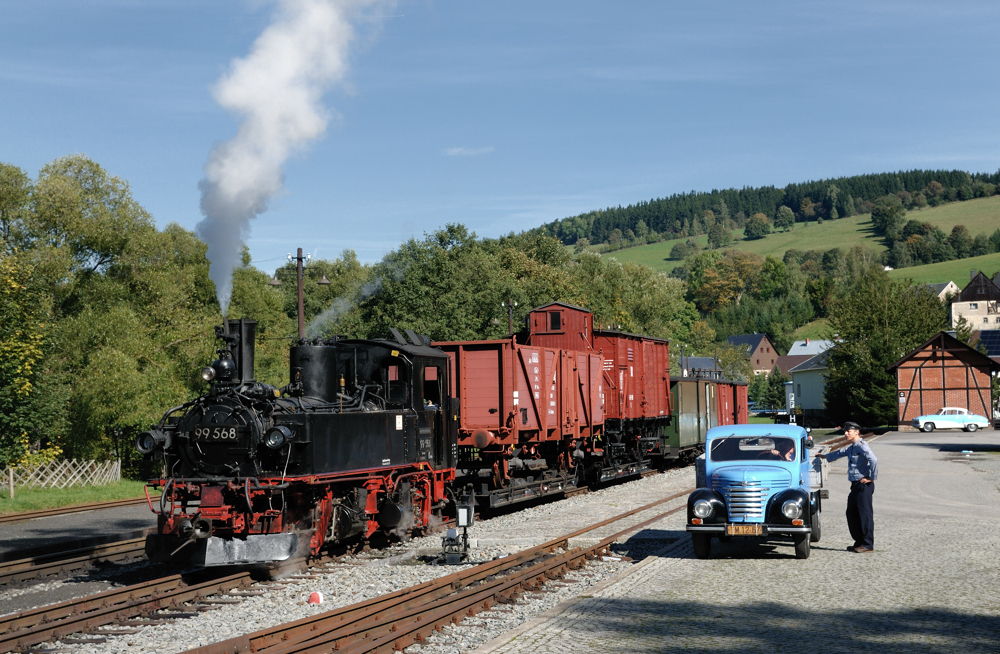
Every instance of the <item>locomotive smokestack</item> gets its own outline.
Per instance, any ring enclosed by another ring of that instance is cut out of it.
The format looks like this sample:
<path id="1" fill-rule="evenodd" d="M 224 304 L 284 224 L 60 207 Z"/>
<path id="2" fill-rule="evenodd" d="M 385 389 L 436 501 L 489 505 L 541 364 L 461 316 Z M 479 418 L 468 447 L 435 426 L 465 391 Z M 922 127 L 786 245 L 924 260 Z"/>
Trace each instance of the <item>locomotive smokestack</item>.
<path id="1" fill-rule="evenodd" d="M 363 17 L 365 8 L 379 6 L 383 0 L 281 0 L 273 22 L 256 41 L 249 56 L 232 61 L 229 72 L 218 82 L 212 94 L 220 105 L 243 119 L 234 139 L 214 146 L 204 167 L 205 177 L 200 181 L 202 221 L 195 227 L 200 238 L 206 242 L 211 263 L 210 276 L 215 284 L 223 316 L 227 316 L 232 290 L 232 270 L 241 264 L 244 240 L 249 234 L 251 219 L 267 210 L 269 201 L 283 188 L 283 161 L 323 133 L 329 117 L 321 102 L 323 94 L 346 74 L 348 46 L 355 35 L 351 21 Z"/>
<path id="2" fill-rule="evenodd" d="M 243 382 L 249 382 L 254 380 L 254 365 L 255 345 L 256 321 L 251 319 L 230 320 L 226 319 L 223 322 L 225 330 L 237 337 L 236 344 L 231 352 L 237 367 L 238 381 Z"/>

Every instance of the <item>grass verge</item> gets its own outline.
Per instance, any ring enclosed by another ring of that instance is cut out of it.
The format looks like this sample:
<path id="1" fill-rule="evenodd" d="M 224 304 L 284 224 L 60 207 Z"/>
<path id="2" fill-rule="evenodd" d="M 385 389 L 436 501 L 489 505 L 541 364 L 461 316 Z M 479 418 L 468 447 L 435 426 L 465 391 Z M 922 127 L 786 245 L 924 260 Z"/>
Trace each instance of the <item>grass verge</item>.
<path id="1" fill-rule="evenodd" d="M 15 498 L 11 500 L 5 483 L 0 491 L 0 515 L 108 501 L 144 497 L 144 482 L 131 480 L 122 480 L 115 485 L 99 486 L 72 487 L 63 489 L 41 488 L 23 489 L 15 488 Z"/>

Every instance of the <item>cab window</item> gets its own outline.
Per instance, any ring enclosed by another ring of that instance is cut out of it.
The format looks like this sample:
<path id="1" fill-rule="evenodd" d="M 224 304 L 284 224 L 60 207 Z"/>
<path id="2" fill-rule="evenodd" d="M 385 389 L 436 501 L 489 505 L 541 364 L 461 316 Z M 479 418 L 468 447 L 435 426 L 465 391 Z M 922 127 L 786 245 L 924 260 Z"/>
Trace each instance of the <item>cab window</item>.
<path id="1" fill-rule="evenodd" d="M 388 404 L 400 408 L 405 406 L 409 398 L 409 387 L 406 363 L 401 359 L 394 357 L 387 357 L 380 366 L 380 375 L 382 383 L 385 388 L 385 397 Z"/>
<path id="2" fill-rule="evenodd" d="M 425 408 L 437 408 L 441 406 L 441 396 L 442 398 L 441 385 L 443 378 L 441 368 L 434 366 L 425 366 L 423 370 L 423 402 Z"/>

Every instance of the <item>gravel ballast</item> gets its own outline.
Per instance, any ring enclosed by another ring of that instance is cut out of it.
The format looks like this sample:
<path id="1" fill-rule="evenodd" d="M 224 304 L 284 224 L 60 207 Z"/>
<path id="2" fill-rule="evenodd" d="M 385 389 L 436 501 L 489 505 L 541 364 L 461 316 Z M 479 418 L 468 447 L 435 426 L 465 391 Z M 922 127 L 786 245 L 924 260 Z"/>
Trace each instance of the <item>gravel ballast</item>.
<path id="1" fill-rule="evenodd" d="M 254 585 L 265 594 L 189 618 L 143 628 L 137 634 L 108 635 L 106 643 L 69 644 L 60 642 L 52 643 L 62 649 L 99 654 L 120 652 L 170 654 L 263 629 L 371 598 L 455 572 L 461 567 L 429 564 L 430 555 L 441 551 L 441 534 L 436 534 L 313 569 L 311 579 L 301 579 L 296 575 L 277 583 Z M 507 556 L 686 489 L 693 485 L 693 469 L 677 470 L 477 522 L 468 532 L 475 545 L 465 566 Z M 644 529 L 641 536 L 628 546 L 615 546 L 615 552 L 570 575 L 567 582 L 558 582 L 546 587 L 546 593 L 533 593 L 474 620 L 477 626 L 461 627 L 476 634 L 460 639 L 462 651 L 479 645 L 632 566 L 630 561 L 673 543 L 681 535 Z M 572 540 L 571 547 L 594 543 L 632 524 L 636 524 L 666 509 L 662 505 Z M 47 593 L 71 592 L 76 580 L 46 582 Z M 320 592 L 324 598 L 323 604 L 306 604 L 311 592 Z M 433 639 L 455 637 L 448 628 Z M 667 504 L 667 508 L 683 505 L 684 497 Z M 0 592 L 0 608 L 9 597 Z M 23 591 L 13 590 L 9 598 Z"/>

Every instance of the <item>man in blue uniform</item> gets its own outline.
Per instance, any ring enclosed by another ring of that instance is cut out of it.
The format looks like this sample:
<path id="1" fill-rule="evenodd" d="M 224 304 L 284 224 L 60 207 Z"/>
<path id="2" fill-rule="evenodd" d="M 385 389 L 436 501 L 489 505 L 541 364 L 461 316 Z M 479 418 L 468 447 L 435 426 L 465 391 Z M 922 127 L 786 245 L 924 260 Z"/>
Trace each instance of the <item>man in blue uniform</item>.
<path id="1" fill-rule="evenodd" d="M 873 507 L 874 482 L 877 477 L 877 459 L 869 446 L 860 436 L 860 428 L 857 423 L 849 421 L 844 423 L 845 436 L 851 444 L 844 448 L 819 457 L 832 461 L 848 456 L 848 479 L 851 483 L 851 490 L 848 498 L 846 515 L 849 529 L 855 543 L 847 549 L 856 553 L 872 553 L 874 546 L 874 530 Z"/>

